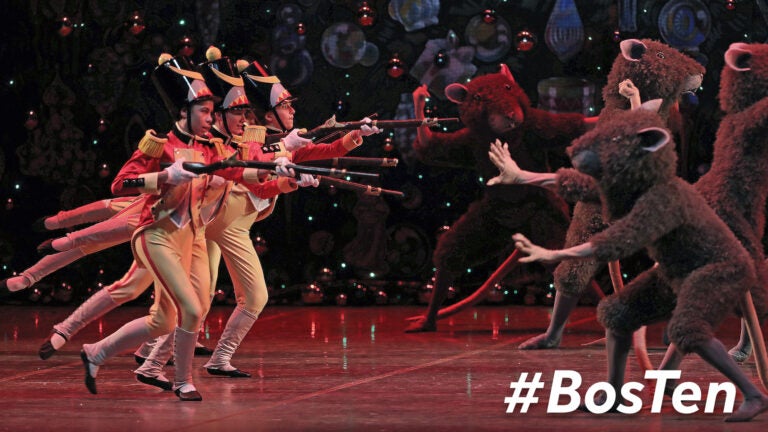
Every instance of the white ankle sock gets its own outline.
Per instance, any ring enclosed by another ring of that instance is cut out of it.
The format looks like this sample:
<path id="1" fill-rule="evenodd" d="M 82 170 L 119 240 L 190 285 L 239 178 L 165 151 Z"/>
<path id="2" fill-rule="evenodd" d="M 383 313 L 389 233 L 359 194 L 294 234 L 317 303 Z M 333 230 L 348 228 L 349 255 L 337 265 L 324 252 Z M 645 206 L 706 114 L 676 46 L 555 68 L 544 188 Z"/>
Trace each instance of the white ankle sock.
<path id="1" fill-rule="evenodd" d="M 186 383 L 177 388 L 174 388 L 174 391 L 178 390 L 181 393 L 188 393 L 193 391 L 197 391 L 196 387 L 192 384 L 190 383 Z"/>
<path id="2" fill-rule="evenodd" d="M 60 237 L 53 240 L 51 246 L 56 250 L 60 252 L 66 251 L 72 248 L 73 245 L 71 239 L 65 236 L 64 237 Z"/>
<path id="3" fill-rule="evenodd" d="M 67 343 L 66 339 L 59 334 L 57 333 L 55 331 L 51 337 L 51 345 L 52 345 L 54 349 L 58 350 Z"/>
<path id="4" fill-rule="evenodd" d="M 22 290 L 27 288 L 31 286 L 31 284 L 26 277 L 22 276 L 17 276 L 8 279 L 6 283 L 9 291 L 13 292 Z"/>
<path id="5" fill-rule="evenodd" d="M 54 230 L 59 229 L 58 220 L 57 216 L 53 216 L 46 218 L 44 221 L 44 225 L 46 229 L 50 230 Z"/>

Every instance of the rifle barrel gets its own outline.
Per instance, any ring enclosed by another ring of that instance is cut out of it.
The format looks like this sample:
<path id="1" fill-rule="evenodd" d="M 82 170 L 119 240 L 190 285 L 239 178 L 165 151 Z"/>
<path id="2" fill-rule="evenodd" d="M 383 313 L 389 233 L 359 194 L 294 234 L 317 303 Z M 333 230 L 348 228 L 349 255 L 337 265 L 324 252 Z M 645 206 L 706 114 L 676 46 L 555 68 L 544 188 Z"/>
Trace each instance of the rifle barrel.
<path id="1" fill-rule="evenodd" d="M 303 133 L 297 134 L 303 138 L 314 140 L 318 138 L 340 130 L 355 130 L 369 124 L 383 129 L 388 128 L 413 128 L 423 126 L 432 126 L 440 124 L 455 123 L 460 122 L 459 118 L 454 117 L 448 118 L 438 118 L 415 119 L 389 120 L 372 120 L 370 123 L 362 121 L 352 122 L 341 122 L 331 125 L 322 125 Z M 287 133 L 266 135 L 265 144 L 274 144 L 289 134 Z"/>
<path id="2" fill-rule="evenodd" d="M 405 197 L 403 193 L 399 191 L 385 189 L 378 187 L 343 180 L 324 176 L 317 176 L 317 177 L 321 184 L 338 187 L 339 189 L 352 190 L 366 194 L 364 195 L 379 196 L 382 194 L 392 195 L 400 198 Z"/>
<path id="3" fill-rule="evenodd" d="M 395 158 L 382 158 L 360 157 L 334 157 L 336 158 L 309 161 L 305 161 L 304 164 L 312 166 L 335 167 L 360 166 L 387 167 L 394 167 L 398 165 L 399 160 Z"/>

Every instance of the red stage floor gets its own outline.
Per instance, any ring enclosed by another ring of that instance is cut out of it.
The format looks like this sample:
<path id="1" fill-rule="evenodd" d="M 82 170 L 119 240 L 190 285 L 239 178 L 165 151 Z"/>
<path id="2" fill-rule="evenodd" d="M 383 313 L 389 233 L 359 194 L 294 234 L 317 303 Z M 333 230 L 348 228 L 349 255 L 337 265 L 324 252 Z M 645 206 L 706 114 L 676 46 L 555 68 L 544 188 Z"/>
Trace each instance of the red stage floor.
<path id="1" fill-rule="evenodd" d="M 697 413 L 686 415 L 676 413 L 667 397 L 661 413 L 651 413 L 647 407 L 636 415 L 575 413 L 547 414 L 547 403 L 554 370 L 580 371 L 584 382 L 578 392 L 583 395 L 589 385 L 605 379 L 605 357 L 601 346 L 581 346 L 602 336 L 592 308 L 579 308 L 571 321 L 561 349 L 549 351 L 517 351 L 517 344 L 547 327 L 549 308 L 514 306 L 481 307 L 442 323 L 437 333 L 403 334 L 404 319 L 423 310 L 419 307 L 268 307 L 232 361 L 234 365 L 255 375 L 248 380 L 209 376 L 201 367 L 206 359 L 196 358 L 196 383 L 204 401 L 182 403 L 172 394 L 136 382 L 131 371 L 136 365 L 130 352 L 113 359 L 98 374 L 99 395 L 89 395 L 83 383 L 83 368 L 78 355 L 81 344 L 107 335 L 125 322 L 146 312 L 142 307 L 121 308 L 78 335 L 48 362 L 37 358 L 37 349 L 55 323 L 68 315 L 72 308 L 54 307 L 0 306 L 2 338 L 0 376 L 0 430 L 17 431 L 260 431 L 264 430 L 335 431 L 420 431 L 551 430 L 587 431 L 610 430 L 659 431 L 663 430 L 728 431 L 767 430 L 768 412 L 746 424 L 723 424 L 722 397 L 713 414 L 703 414 L 704 402 Z M 542 372 L 546 384 L 527 413 L 507 413 L 505 398 L 511 396 L 510 383 L 524 373 Z M 696 357 L 688 357 L 683 364 L 683 380 L 698 383 L 705 394 L 710 381 L 723 381 L 719 374 Z M 232 308 L 217 305 L 209 314 L 204 344 L 213 347 Z M 663 356 L 660 326 L 648 330 L 651 360 L 657 365 Z M 729 347 L 737 338 L 737 320 L 731 319 L 722 330 L 722 338 Z M 632 355 L 628 380 L 642 381 Z M 742 367 L 758 383 L 753 361 Z M 645 402 L 650 403 L 651 394 L 643 394 Z"/>

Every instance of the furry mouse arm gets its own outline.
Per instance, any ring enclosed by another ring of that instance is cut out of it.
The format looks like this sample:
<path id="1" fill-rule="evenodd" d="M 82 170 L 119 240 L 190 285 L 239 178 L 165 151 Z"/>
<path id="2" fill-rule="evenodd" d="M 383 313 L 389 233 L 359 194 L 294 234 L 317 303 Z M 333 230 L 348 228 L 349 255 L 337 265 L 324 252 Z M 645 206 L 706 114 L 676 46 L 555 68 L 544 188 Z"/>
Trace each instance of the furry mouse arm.
<path id="1" fill-rule="evenodd" d="M 418 138 L 414 141 L 413 147 L 417 156 L 420 160 L 434 164 L 444 164 L 470 168 L 474 166 L 475 159 L 471 151 L 470 143 L 476 139 L 468 128 L 464 128 L 455 132 L 449 133 L 441 133 L 431 132 L 429 136 L 429 140 L 425 142 Z"/>
<path id="2" fill-rule="evenodd" d="M 516 249 L 527 255 L 527 256 L 520 258 L 520 262 L 524 263 L 538 261 L 546 263 L 551 263 L 561 261 L 565 259 L 584 258 L 593 256 L 594 252 L 594 248 L 591 242 L 585 243 L 565 249 L 555 250 L 551 250 L 535 245 L 523 235 L 518 233 L 512 236 Z"/>
<path id="3" fill-rule="evenodd" d="M 595 257 L 602 261 L 615 261 L 629 256 L 653 244 L 664 236 L 680 226 L 684 221 L 685 216 L 690 210 L 685 208 L 681 201 L 679 192 L 675 186 L 670 184 L 662 184 L 654 186 L 643 194 L 634 204 L 629 212 L 625 216 L 610 221 L 610 226 L 590 239 L 595 249 Z"/>
<path id="4" fill-rule="evenodd" d="M 562 168 L 555 172 L 555 183 L 553 188 L 558 195 L 566 201 L 571 203 L 575 203 L 579 201 L 598 202 L 601 200 L 598 186 L 594 178 L 578 171 L 572 168 Z"/>
<path id="5" fill-rule="evenodd" d="M 581 135 L 587 131 L 587 123 L 583 114 L 571 113 L 564 113 L 556 114 L 536 108 L 529 108 L 526 113 L 526 118 L 525 123 L 527 130 L 533 133 L 537 136 L 546 140 L 556 140 L 551 144 L 544 142 L 536 144 L 544 148 L 558 146 L 563 145 L 555 138 L 568 139 L 573 139 Z"/>

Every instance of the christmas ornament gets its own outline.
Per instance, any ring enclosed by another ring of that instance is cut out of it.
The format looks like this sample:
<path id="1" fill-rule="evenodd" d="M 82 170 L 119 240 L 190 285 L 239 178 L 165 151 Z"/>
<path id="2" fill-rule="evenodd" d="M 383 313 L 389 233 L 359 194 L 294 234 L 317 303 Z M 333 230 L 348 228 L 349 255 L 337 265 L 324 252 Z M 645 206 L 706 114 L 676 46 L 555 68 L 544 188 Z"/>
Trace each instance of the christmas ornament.
<path id="1" fill-rule="evenodd" d="M 324 31 L 321 37 L 321 50 L 326 61 L 335 67 L 344 68 L 350 68 L 359 62 L 365 53 L 366 37 L 362 30 L 355 24 L 347 22 L 339 22 L 331 25 Z"/>
<path id="2" fill-rule="evenodd" d="M 193 42 L 191 38 L 187 36 L 183 36 L 179 42 L 179 47 L 178 51 L 177 51 L 179 55 L 189 57 L 193 54 L 195 50 Z"/>
<path id="3" fill-rule="evenodd" d="M 320 282 L 327 283 L 333 282 L 335 279 L 335 274 L 333 270 L 327 267 L 323 267 L 317 276 L 317 280 Z"/>
<path id="4" fill-rule="evenodd" d="M 482 19 L 484 23 L 488 24 L 492 24 L 496 22 L 497 17 L 496 15 L 496 11 L 492 9 L 486 9 L 483 13 Z"/>
<path id="5" fill-rule="evenodd" d="M 562 62 L 566 62 L 581 51 L 584 40 L 584 30 L 582 22 L 575 4 L 574 0 L 557 0 L 557 1 L 549 18 L 545 30 L 545 40 L 548 47 L 558 58 Z"/>
<path id="6" fill-rule="evenodd" d="M 268 252 L 269 248 L 266 240 L 259 234 L 255 234 L 251 239 L 255 250 L 258 256 L 262 256 Z"/>
<path id="7" fill-rule="evenodd" d="M 524 29 L 517 33 L 515 40 L 515 47 L 517 51 L 522 52 L 526 52 L 530 51 L 535 48 L 536 42 L 537 44 L 537 39 L 535 35 L 529 31 Z"/>
<path id="8" fill-rule="evenodd" d="M 61 37 L 65 37 L 71 34 L 74 28 L 73 24 L 68 17 L 64 16 L 58 22 L 59 26 L 58 33 Z"/>
<path id="9" fill-rule="evenodd" d="M 397 79 L 401 77 L 405 72 L 405 68 L 403 63 L 400 59 L 397 53 L 388 61 L 387 73 L 389 77 Z"/>
<path id="10" fill-rule="evenodd" d="M 144 20 L 141 16 L 138 11 L 134 11 L 131 15 L 128 21 L 128 28 L 131 34 L 135 36 L 139 35 L 145 28 Z"/>
<path id="11" fill-rule="evenodd" d="M 440 0 L 393 0 L 389 2 L 388 11 L 391 18 L 401 23 L 407 32 L 418 30 L 434 25 L 438 24 L 438 16 L 440 9 Z"/>
<path id="12" fill-rule="evenodd" d="M 385 138 L 385 142 L 383 148 L 385 152 L 390 152 L 394 149 L 394 145 L 392 143 L 392 137 L 390 136 Z"/>
<path id="13" fill-rule="evenodd" d="M 37 113 L 33 110 L 29 110 L 27 114 L 27 117 L 24 123 L 24 127 L 28 130 L 32 130 L 36 128 L 38 124 L 39 120 Z"/>
<path id="14" fill-rule="evenodd" d="M 372 26 L 375 22 L 375 11 L 370 7 L 366 1 L 363 1 L 357 13 L 357 23 L 364 27 Z"/>

